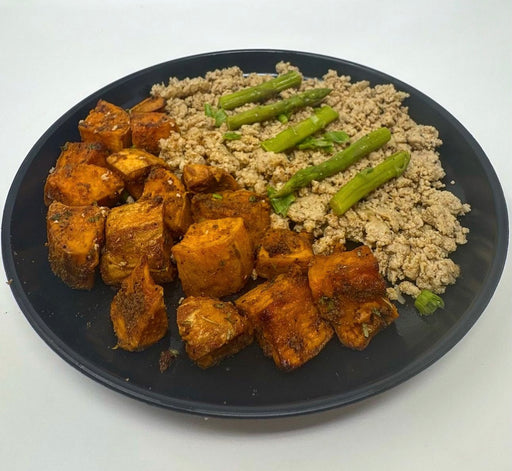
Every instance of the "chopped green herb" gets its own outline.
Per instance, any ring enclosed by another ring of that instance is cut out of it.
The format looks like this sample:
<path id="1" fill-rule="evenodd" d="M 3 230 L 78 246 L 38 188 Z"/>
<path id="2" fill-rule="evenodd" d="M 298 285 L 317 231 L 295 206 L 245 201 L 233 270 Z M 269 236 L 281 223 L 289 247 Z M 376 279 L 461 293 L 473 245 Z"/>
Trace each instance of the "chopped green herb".
<path id="1" fill-rule="evenodd" d="M 342 131 L 329 131 L 331 132 L 327 132 L 322 136 L 326 139 L 332 142 L 337 143 L 341 143 L 345 142 L 349 139 L 349 135 L 346 132 Z"/>
<path id="2" fill-rule="evenodd" d="M 283 113 L 284 114 L 279 114 L 277 117 L 278 121 L 284 124 L 288 123 L 289 119 L 289 117 L 288 115 Z"/>
<path id="3" fill-rule="evenodd" d="M 220 127 L 222 123 L 226 121 L 227 117 L 227 113 L 224 110 L 220 109 L 216 110 L 218 109 L 213 108 L 210 104 L 206 103 L 204 107 L 205 113 L 206 116 L 214 119 L 215 121 L 215 125 L 216 127 Z"/>
<path id="4" fill-rule="evenodd" d="M 322 149 L 330 152 L 334 149 L 333 143 L 341 143 L 347 141 L 349 138 L 348 134 L 343 131 L 332 131 L 324 133 L 322 136 L 316 138 L 311 136 L 307 138 L 298 144 L 297 148 L 301 150 L 312 149 Z"/>
<path id="5" fill-rule="evenodd" d="M 98 221 L 101 217 L 101 215 L 99 214 L 94 215 L 96 216 L 92 216 L 88 218 L 88 222 L 93 223 Z"/>
<path id="6" fill-rule="evenodd" d="M 423 289 L 417 297 L 414 303 L 415 307 L 421 315 L 430 315 L 434 313 L 438 308 L 444 308 L 444 302 L 441 297 L 440 297 L 429 290 Z"/>
<path id="7" fill-rule="evenodd" d="M 242 138 L 241 134 L 234 132 L 227 132 L 223 134 L 223 139 L 226 140 L 238 140 Z"/>
<path id="8" fill-rule="evenodd" d="M 319 303 L 329 311 L 331 311 L 335 310 L 336 306 L 335 300 L 332 298 L 328 296 L 321 296 L 319 299 Z"/>
<path id="9" fill-rule="evenodd" d="M 267 191 L 271 205 L 276 214 L 286 217 L 288 210 L 291 205 L 296 199 L 293 193 L 286 195 L 282 197 L 274 197 L 271 195 L 277 191 L 273 188 L 269 187 Z"/>
<path id="10" fill-rule="evenodd" d="M 214 114 L 212 106 L 208 103 L 205 103 L 204 108 L 206 117 L 214 117 Z"/>
<path id="11" fill-rule="evenodd" d="M 366 323 L 362 323 L 362 328 L 363 334 L 365 338 L 368 338 L 371 332 L 370 325 L 369 327 Z"/>
<path id="12" fill-rule="evenodd" d="M 220 194 L 216 193 L 212 193 L 212 198 L 218 200 L 222 200 L 223 198 L 224 197 Z"/>

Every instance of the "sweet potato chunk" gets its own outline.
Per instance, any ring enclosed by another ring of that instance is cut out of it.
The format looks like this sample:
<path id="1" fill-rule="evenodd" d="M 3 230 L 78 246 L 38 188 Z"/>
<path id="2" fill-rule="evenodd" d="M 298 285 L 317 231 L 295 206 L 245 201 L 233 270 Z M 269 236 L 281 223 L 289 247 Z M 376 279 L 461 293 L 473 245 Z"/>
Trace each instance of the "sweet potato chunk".
<path id="1" fill-rule="evenodd" d="M 87 142 L 102 142 L 112 153 L 131 146 L 131 137 L 130 118 L 129 113 L 117 106 L 104 100 L 100 99 L 95 108 L 90 111 L 87 117 L 79 122 L 78 127 L 82 141 Z"/>
<path id="2" fill-rule="evenodd" d="M 188 228 L 192 223 L 190 200 L 183 184 L 179 178 L 170 171 L 161 167 L 153 167 L 145 181 L 141 199 L 150 198 L 161 197 L 164 204 L 164 220 L 172 235 L 176 238 L 183 236 Z"/>
<path id="3" fill-rule="evenodd" d="M 235 179 L 226 171 L 218 167 L 201 164 L 186 164 L 183 169 L 183 182 L 188 191 L 195 193 L 211 193 L 226 190 L 238 190 L 239 186 Z"/>
<path id="4" fill-rule="evenodd" d="M 153 167 L 169 167 L 164 160 L 144 150 L 135 148 L 128 148 L 112 154 L 107 157 L 107 163 L 122 179 L 125 183 L 126 188 L 131 195 L 136 199 L 140 197 L 143 190 L 145 178 Z"/>
<path id="5" fill-rule="evenodd" d="M 102 143 L 96 142 L 67 142 L 62 148 L 61 152 L 57 160 L 55 167 L 58 168 L 68 165 L 89 164 L 97 165 L 103 167 L 107 167 L 106 158 L 109 154 L 108 150 Z"/>
<path id="6" fill-rule="evenodd" d="M 277 367 L 287 371 L 296 369 L 318 354 L 333 335 L 333 331 L 328 322 L 322 319 L 314 303 L 308 283 L 307 276 L 299 272 L 278 275 L 274 280 L 265 282 L 254 288 L 236 300 L 235 304 L 241 314 L 247 316 L 254 328 L 256 337 L 266 356 L 272 357 Z"/>
<path id="7" fill-rule="evenodd" d="M 105 220 L 108 209 L 96 206 L 68 206 L 58 202 L 54 202 L 48 207 L 47 218 L 47 235 L 50 266 L 55 275 L 62 279 L 70 288 L 89 290 L 94 286 L 95 271 L 100 259 L 100 250 L 104 240 L 104 228 Z"/>
<path id="8" fill-rule="evenodd" d="M 302 272 L 307 273 L 309 263 L 313 257 L 313 251 L 309 234 L 299 233 L 286 229 L 268 229 L 257 248 L 255 269 L 258 276 L 269 279 L 281 273 L 285 273 L 292 267 L 296 267 L 300 268 Z"/>
<path id="9" fill-rule="evenodd" d="M 253 269 L 253 252 L 248 233 L 241 218 L 225 218 L 214 220 L 206 220 L 200 223 L 192 224 L 181 241 L 171 249 L 177 264 L 178 274 L 181 281 L 183 290 L 187 296 L 203 296 L 220 297 L 237 292 L 245 285 Z"/>
<path id="10" fill-rule="evenodd" d="M 308 272 L 309 282 L 315 302 L 323 317 L 331 322 L 341 343 L 352 349 L 361 350 L 365 348 L 376 334 L 394 321 L 399 316 L 396 308 L 386 297 L 386 284 L 379 272 L 378 263 L 368 246 L 361 246 L 351 251 L 339 252 L 326 256 L 315 256 Z"/>
<path id="11" fill-rule="evenodd" d="M 164 98 L 159 96 L 152 96 L 142 100 L 142 101 L 133 106 L 130 110 L 130 113 L 143 112 L 150 112 L 163 111 L 165 107 L 165 103 L 166 103 Z"/>
<path id="12" fill-rule="evenodd" d="M 175 276 L 175 268 L 170 262 L 171 249 L 173 241 L 164 223 L 163 206 L 162 200 L 157 198 L 152 200 L 138 201 L 134 203 L 116 207 L 111 210 L 107 218 L 105 233 L 105 246 L 100 265 L 101 274 L 105 283 L 111 285 L 119 285 L 132 271 L 139 262 L 142 256 L 146 255 L 151 275 L 156 283 L 165 283 L 173 280 Z"/>
<path id="13" fill-rule="evenodd" d="M 147 260 L 143 257 L 131 273 L 123 282 L 120 289 L 114 297 L 111 306 L 110 315 L 114 330 L 118 340 L 118 347 L 130 351 L 140 351 L 154 344 L 164 337 L 168 329 L 168 320 L 163 296 L 164 292 L 162 287 L 153 282 Z"/>
<path id="14" fill-rule="evenodd" d="M 195 222 L 199 222 L 208 219 L 216 219 L 228 217 L 241 217 L 246 225 L 254 247 L 258 243 L 265 232 L 270 225 L 270 205 L 267 198 L 247 190 L 237 190 L 235 191 L 227 190 L 216 193 L 202 194 L 195 194 L 192 199 L 192 215 Z"/>
<path id="15" fill-rule="evenodd" d="M 225 357 L 233 355 L 250 344 L 253 340 L 253 331 L 247 319 L 239 314 L 232 302 L 223 302 L 216 298 L 191 296 L 186 298 L 177 309 L 177 323 L 180 335 L 184 342 L 187 354 L 200 368 L 207 368 L 219 363 Z"/>
<path id="16" fill-rule="evenodd" d="M 153 154 L 159 155 L 160 150 L 160 139 L 168 138 L 171 131 L 177 131 L 176 122 L 165 113 L 155 112 L 132 112 L 131 117 L 131 125 L 132 143 L 135 147 L 143 149 Z"/>
<path id="17" fill-rule="evenodd" d="M 47 206 L 53 201 L 58 201 L 71 206 L 81 206 L 93 204 L 97 204 L 103 206 L 112 206 L 118 202 L 120 194 L 124 187 L 123 181 L 109 169 L 95 165 L 89 164 L 81 164 L 77 165 L 66 165 L 57 169 L 48 175 L 45 185 L 44 192 L 44 201 Z"/>

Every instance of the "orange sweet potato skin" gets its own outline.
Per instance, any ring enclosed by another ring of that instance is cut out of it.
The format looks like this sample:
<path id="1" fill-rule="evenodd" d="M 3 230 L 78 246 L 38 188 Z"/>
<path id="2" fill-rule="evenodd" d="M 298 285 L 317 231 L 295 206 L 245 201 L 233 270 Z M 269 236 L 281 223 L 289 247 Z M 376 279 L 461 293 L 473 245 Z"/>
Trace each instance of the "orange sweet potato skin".
<path id="1" fill-rule="evenodd" d="M 164 111 L 166 101 L 163 97 L 155 96 L 151 96 L 144 99 L 135 105 L 130 109 L 130 113 L 143 112 L 151 112 Z"/>
<path id="2" fill-rule="evenodd" d="M 194 193 L 210 193 L 227 190 L 236 190 L 240 189 L 238 184 L 233 176 L 226 171 L 218 167 L 202 164 L 186 164 L 183 169 L 183 182 L 187 190 Z"/>
<path id="3" fill-rule="evenodd" d="M 49 263 L 54 274 L 70 287 L 76 289 L 91 290 L 94 285 L 96 268 L 100 259 L 100 252 L 104 239 L 104 225 L 108 209 L 96 206 L 68 206 L 58 202 L 53 202 L 48 209 L 46 221 L 47 225 L 47 239 Z"/>
<path id="4" fill-rule="evenodd" d="M 137 148 L 131 148 L 123 149 L 118 152 L 113 153 L 108 156 L 106 160 L 109 168 L 117 174 L 123 181 L 127 190 L 135 200 L 141 197 L 144 187 L 145 180 L 152 168 L 157 167 L 168 168 L 167 163 L 162 159 L 142 149 Z"/>
<path id="5" fill-rule="evenodd" d="M 184 291 L 187 296 L 203 296 L 220 297 L 235 293 L 245 285 L 249 278 L 253 268 L 253 250 L 249 235 L 241 218 L 225 218 L 216 220 L 206 220 L 200 223 L 192 224 L 181 241 L 172 248 L 172 253 L 177 264 L 178 274 Z"/>
<path id="6" fill-rule="evenodd" d="M 258 276 L 269 279 L 281 273 L 285 273 L 291 269 L 299 268 L 303 273 L 307 273 L 308 266 L 313 257 L 313 251 L 311 241 L 308 234 L 295 232 L 288 229 L 268 229 L 264 235 L 256 250 L 256 260 L 255 269 Z"/>
<path id="7" fill-rule="evenodd" d="M 82 141 L 87 142 L 100 142 L 106 146 L 111 152 L 117 152 L 124 148 L 131 147 L 131 137 L 130 116 L 128 112 L 117 106 L 104 100 L 99 100 L 95 108 L 91 110 L 85 119 L 79 122 L 78 127 Z"/>
<path id="8" fill-rule="evenodd" d="M 154 344 L 164 337 L 168 329 L 168 319 L 164 299 L 164 292 L 162 287 L 154 283 L 147 262 L 143 256 L 140 262 L 123 282 L 120 289 L 114 297 L 111 304 L 110 315 L 114 330 L 118 340 L 118 346 L 124 350 L 133 351 L 140 351 Z"/>
<path id="9" fill-rule="evenodd" d="M 158 155 L 160 151 L 159 139 L 164 139 L 169 137 L 171 131 L 177 131 L 177 127 L 176 122 L 165 113 L 157 112 L 131 112 L 131 129 L 132 143 L 135 147 L 146 150 L 148 152 Z"/>
<path id="10" fill-rule="evenodd" d="M 186 298 L 177 309 L 177 323 L 180 335 L 184 342 L 187 354 L 200 368 L 208 368 L 218 363 L 223 359 L 236 353 L 253 342 L 253 330 L 247 319 L 241 315 L 231 302 L 222 301 L 217 298 L 192 296 Z"/>
<path id="11" fill-rule="evenodd" d="M 58 168 L 71 165 L 86 164 L 91 164 L 103 167 L 107 167 L 106 159 L 109 154 L 108 150 L 102 143 L 96 142 L 67 142 L 62 148 L 61 152 L 57 160 L 55 167 Z"/>
<path id="12" fill-rule="evenodd" d="M 240 312 L 248 318 L 254 327 L 256 337 L 265 354 L 273 359 L 277 367 L 283 370 L 288 371 L 298 368 L 318 354 L 333 336 L 333 331 L 328 322 L 321 318 L 320 314 L 313 300 L 306 275 L 298 272 L 278 275 L 274 280 L 264 282 L 237 299 L 235 303 Z"/>
<path id="13" fill-rule="evenodd" d="M 110 211 L 106 221 L 105 236 L 105 245 L 100 263 L 100 270 L 104 283 L 111 285 L 119 285 L 131 272 L 138 263 L 142 255 L 146 256 L 152 278 L 158 283 L 166 283 L 172 281 L 175 276 L 175 268 L 170 258 L 173 241 L 164 223 L 163 206 L 161 199 L 154 198 L 154 200 L 138 201 L 134 203 L 116 207 Z"/>
<path id="14" fill-rule="evenodd" d="M 242 217 L 249 233 L 254 248 L 270 225 L 270 204 L 267 198 L 247 190 L 227 190 L 216 193 L 199 193 L 193 196 L 192 201 L 192 216 L 195 222 L 199 222 L 208 219 L 216 219 L 228 217 Z"/>
<path id="15" fill-rule="evenodd" d="M 76 165 L 66 165 L 57 169 L 48 175 L 44 189 L 44 201 L 47 206 L 53 201 L 57 201 L 70 206 L 81 206 L 93 204 L 97 204 L 101 206 L 113 206 L 119 201 L 119 197 L 124 187 L 124 183 L 118 176 L 108 169 L 100 166 L 89 164 L 80 164 Z"/>
<path id="16" fill-rule="evenodd" d="M 362 350 L 367 347 L 373 337 L 391 323 L 398 317 L 397 308 L 386 298 L 386 284 L 379 272 L 378 263 L 368 246 L 362 246 L 350 251 L 333 253 L 332 255 L 314 257 L 308 272 L 308 277 L 314 300 L 323 317 L 331 322 L 341 343 L 346 347 L 357 350 Z"/>

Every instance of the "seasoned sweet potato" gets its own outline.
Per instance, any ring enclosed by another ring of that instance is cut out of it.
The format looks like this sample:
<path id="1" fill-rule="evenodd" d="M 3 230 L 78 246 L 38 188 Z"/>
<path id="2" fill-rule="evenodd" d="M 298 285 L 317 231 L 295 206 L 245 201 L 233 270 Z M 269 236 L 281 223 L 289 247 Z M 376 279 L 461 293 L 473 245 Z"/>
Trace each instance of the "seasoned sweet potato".
<path id="1" fill-rule="evenodd" d="M 246 293 L 235 301 L 236 306 L 242 315 L 246 316 L 254 327 L 256 337 L 266 356 L 272 357 L 277 367 L 287 371 L 296 369 L 318 354 L 333 335 L 333 331 L 328 322 L 322 319 L 314 303 L 308 283 L 307 276 L 299 272 L 278 275 L 273 281 L 266 281 Z"/>
<path id="2" fill-rule="evenodd" d="M 57 169 L 48 175 L 45 185 L 44 192 L 44 201 L 47 206 L 53 201 L 58 201 L 71 206 L 80 206 L 93 204 L 97 204 L 101 206 L 111 206 L 115 204 L 119 201 L 119 197 L 124 187 L 124 183 L 118 176 L 108 169 L 100 166 L 89 164 L 80 164 L 76 165 L 66 165 Z"/>
<path id="3" fill-rule="evenodd" d="M 155 112 L 131 112 L 131 127 L 132 143 L 135 147 L 143 149 L 153 154 L 159 155 L 160 149 L 159 141 L 169 137 L 171 131 L 177 131 L 177 127 L 176 122 L 165 113 Z"/>
<path id="4" fill-rule="evenodd" d="M 301 269 L 302 272 L 307 273 L 309 263 L 313 257 L 313 251 L 310 236 L 305 233 L 299 233 L 286 229 L 268 229 L 257 248 L 255 269 L 258 276 L 269 279 L 281 273 L 285 273 L 293 267 Z"/>
<path id="5" fill-rule="evenodd" d="M 138 263 L 143 255 L 147 256 L 150 272 L 156 283 L 163 283 L 171 281 L 175 278 L 175 268 L 170 261 L 171 249 L 173 241 L 164 223 L 163 206 L 161 199 L 156 198 L 152 200 L 141 201 L 112 208 L 107 218 L 105 233 L 105 246 L 100 263 L 101 274 L 105 283 L 111 285 L 119 285 L 131 272 Z"/>
<path id="6" fill-rule="evenodd" d="M 130 274 L 123 282 L 120 289 L 114 297 L 111 304 L 110 315 L 114 330 L 118 340 L 118 347 L 130 351 L 140 351 L 154 344 L 164 337 L 168 329 L 168 321 L 164 299 L 164 289 L 153 282 L 147 260 L 143 257 Z"/>
<path id="7" fill-rule="evenodd" d="M 165 99 L 162 97 L 156 96 L 152 96 L 142 100 L 142 101 L 133 106 L 130 110 L 130 113 L 143 112 L 152 112 L 163 111 L 165 107 Z"/>
<path id="8" fill-rule="evenodd" d="M 47 225 L 47 235 L 50 266 L 55 275 L 62 279 L 71 288 L 88 290 L 93 288 L 95 277 L 95 271 L 100 259 L 100 252 L 104 239 L 104 230 L 105 220 L 108 209 L 97 206 L 68 206 L 58 202 L 53 202 L 48 209 L 46 221 Z"/>
<path id="9" fill-rule="evenodd" d="M 128 191 L 137 200 L 141 195 L 143 190 L 145 178 L 153 167 L 162 167 L 169 168 L 164 160 L 144 150 L 135 148 L 128 148 L 112 154 L 107 157 L 107 162 L 110 168 L 116 172 L 123 180 Z"/>
<path id="10" fill-rule="evenodd" d="M 141 199 L 150 198 L 161 197 L 164 204 L 164 218 L 165 222 L 172 234 L 176 239 L 184 235 L 187 229 L 192 223 L 190 200 L 183 184 L 179 178 L 170 171 L 161 167 L 153 167 L 144 183 L 144 187 Z"/>
<path id="11" fill-rule="evenodd" d="M 104 100 L 99 100 L 95 108 L 91 110 L 85 119 L 79 122 L 78 127 L 82 141 L 87 142 L 101 142 L 112 152 L 117 152 L 120 150 L 131 146 L 131 139 L 130 116 L 128 112 L 117 106 Z"/>
<path id="12" fill-rule="evenodd" d="M 187 296 L 203 296 L 220 297 L 234 293 L 241 289 L 246 283 L 253 269 L 253 252 L 248 232 L 241 218 L 225 218 L 214 220 L 206 220 L 200 223 L 192 224 L 181 241 L 171 249 L 177 264 L 178 274 L 183 290 Z"/>
<path id="13" fill-rule="evenodd" d="M 96 142 L 67 142 L 62 148 L 61 152 L 57 160 L 55 167 L 58 168 L 68 165 L 89 164 L 97 165 L 103 167 L 107 167 L 106 158 L 109 154 L 108 150 L 102 143 Z"/>
<path id="14" fill-rule="evenodd" d="M 386 297 L 386 284 L 379 272 L 378 263 L 368 246 L 361 246 L 351 251 L 339 252 L 326 256 L 315 256 L 308 272 L 308 277 L 314 300 L 323 317 L 331 322 L 341 343 L 350 348 L 358 350 L 364 349 L 376 334 L 394 321 L 399 316 L 396 308 Z"/>
<path id="15" fill-rule="evenodd" d="M 251 325 L 245 317 L 241 316 L 235 307 L 231 302 L 223 302 L 216 298 L 191 296 L 186 298 L 177 309 L 177 323 L 180 335 L 184 342 L 187 354 L 200 368 L 207 368 L 219 363 L 225 357 L 233 355 L 253 342 L 253 331 Z"/>
<path id="16" fill-rule="evenodd" d="M 224 170 L 218 167 L 202 164 L 186 164 L 183 169 L 183 182 L 187 190 L 194 193 L 211 193 L 226 190 L 237 190 L 240 188 L 234 177 Z"/>
<path id="17" fill-rule="evenodd" d="M 242 217 L 249 233 L 254 247 L 258 243 L 265 232 L 270 225 L 270 206 L 268 198 L 247 190 L 237 190 L 235 191 L 227 190 L 216 193 L 202 194 L 195 194 L 192 199 L 192 215 L 195 222 L 199 222 L 208 219 L 217 219 L 227 217 Z"/>

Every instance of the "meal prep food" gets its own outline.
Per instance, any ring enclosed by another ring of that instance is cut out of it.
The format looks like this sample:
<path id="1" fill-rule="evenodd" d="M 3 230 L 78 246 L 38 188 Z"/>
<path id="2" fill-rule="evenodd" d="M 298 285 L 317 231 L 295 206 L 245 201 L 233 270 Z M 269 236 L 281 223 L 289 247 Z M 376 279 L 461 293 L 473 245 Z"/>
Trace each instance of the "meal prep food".
<path id="1" fill-rule="evenodd" d="M 73 289 L 92 289 L 97 269 L 105 283 L 118 289 L 109 312 L 120 349 L 141 350 L 154 344 L 176 327 L 189 357 L 201 368 L 209 368 L 255 341 L 280 369 L 291 371 L 315 357 L 334 336 L 346 348 L 364 350 L 376 334 L 395 321 L 400 313 L 393 301 L 403 302 L 404 293 L 418 300 L 418 308 L 428 314 L 443 304 L 439 295 L 459 277 L 459 269 L 449 255 L 465 242 L 468 231 L 458 220 L 471 209 L 445 187 L 438 147 L 442 144 L 435 128 L 413 122 L 403 102 L 407 96 L 390 85 L 371 86 L 329 70 L 323 78 L 307 79 L 291 64 L 278 63 L 275 76 L 245 73 L 237 67 L 212 71 L 203 76 L 153 85 L 151 96 L 128 111 L 102 100 L 78 125 L 82 142 L 66 143 L 45 183 L 49 259 L 53 272 Z M 169 326 L 163 287 L 179 283 L 185 295 L 177 309 L 175 326 Z"/>

